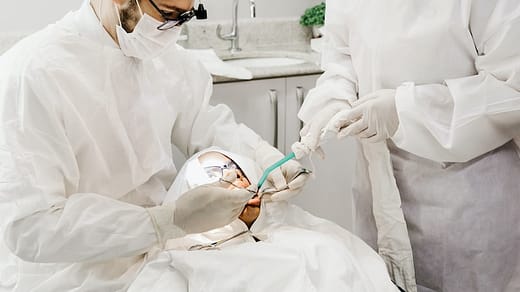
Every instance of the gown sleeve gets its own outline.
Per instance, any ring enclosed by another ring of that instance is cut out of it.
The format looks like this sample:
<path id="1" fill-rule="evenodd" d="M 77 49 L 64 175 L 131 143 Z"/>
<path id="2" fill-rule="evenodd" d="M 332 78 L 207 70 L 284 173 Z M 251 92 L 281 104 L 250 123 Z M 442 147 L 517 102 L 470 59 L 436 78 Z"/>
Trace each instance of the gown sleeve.
<path id="1" fill-rule="evenodd" d="M 182 152 L 188 157 L 206 148 L 213 146 L 217 146 L 228 151 L 240 154 L 247 157 L 255 157 L 255 152 L 258 145 L 264 140 L 252 130 L 245 125 L 236 122 L 232 111 L 227 105 L 221 104 L 214 106 L 209 104 L 213 89 L 212 78 L 202 64 L 187 55 L 186 62 L 183 67 L 185 68 L 185 81 L 190 90 L 186 92 L 191 96 L 184 97 L 182 100 L 177 100 L 176 104 L 181 106 L 179 116 L 175 123 L 172 133 L 172 143 Z M 243 96 L 247 99 L 247 93 Z"/>
<path id="2" fill-rule="evenodd" d="M 53 101 L 49 88 L 51 82 L 43 77 L 45 71 L 19 74 L 6 72 L 17 72 L 13 69 L 0 72 L 0 103 L 2 110 L 0 114 L 0 160 L 0 201 L 3 210 L 7 210 L 1 223 L 4 241 L 7 247 L 20 258 L 29 262 L 50 263 L 106 260 L 119 257 L 138 255 L 158 242 L 152 222 L 146 210 L 142 207 L 115 200 L 101 194 L 91 193 L 73 193 L 74 186 L 78 184 L 76 159 L 63 125 L 58 104 Z M 0 66 L 5 66 L 0 57 Z"/>
<path id="3" fill-rule="evenodd" d="M 350 102 L 357 100 L 357 76 L 352 63 L 349 41 L 349 29 L 347 13 L 350 6 L 349 1 L 335 0 L 327 1 L 324 32 L 325 41 L 322 54 L 321 67 L 325 71 L 318 80 L 315 88 L 309 91 L 304 104 L 299 114 L 299 118 L 307 124 L 315 115 L 317 109 L 321 109 L 327 105 L 337 100 L 341 101 L 346 100 Z"/>
<path id="4" fill-rule="evenodd" d="M 498 1 L 474 1 L 470 16 L 470 28 L 477 52 L 475 60 L 477 75 L 445 80 L 444 84 L 429 84 L 417 85 L 413 83 L 404 83 L 396 90 L 396 105 L 401 125 L 392 139 L 397 146 L 412 153 L 432 160 L 444 162 L 464 162 L 479 156 L 504 144 L 520 134 L 520 8 L 517 1 L 511 0 Z"/>

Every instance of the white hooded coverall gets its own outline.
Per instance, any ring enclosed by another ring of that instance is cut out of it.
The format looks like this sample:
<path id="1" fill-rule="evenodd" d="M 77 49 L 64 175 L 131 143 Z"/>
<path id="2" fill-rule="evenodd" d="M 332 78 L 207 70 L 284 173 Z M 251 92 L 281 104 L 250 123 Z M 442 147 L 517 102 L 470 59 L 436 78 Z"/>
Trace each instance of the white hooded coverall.
<path id="1" fill-rule="evenodd" d="M 160 205 L 177 172 L 172 160 L 172 143 L 188 156 L 204 148 L 215 144 L 245 156 L 255 157 L 255 147 L 262 140 L 247 127 L 235 123 L 228 107 L 208 105 L 212 89 L 212 79 L 205 69 L 180 48 L 173 48 L 158 58 L 145 62 L 125 56 L 101 25 L 90 5 L 86 2 L 80 10 L 69 14 L 61 21 L 23 40 L 0 58 L 0 213 L 2 217 L 0 224 L 0 291 L 108 291 L 125 291 L 135 276 L 142 262 L 142 254 L 158 242 L 150 217 L 144 207 Z"/>
<path id="2" fill-rule="evenodd" d="M 384 0 L 328 0 L 325 31 L 327 39 L 322 64 L 325 72 L 309 95 L 299 115 L 304 122 L 310 121 L 316 112 L 335 99 L 351 101 L 380 89 L 396 89 L 396 105 L 399 118 L 399 129 L 388 143 L 392 165 L 389 169 L 399 190 L 412 247 L 418 291 L 458 292 L 463 291 L 486 291 L 507 292 L 520 291 L 520 160 L 516 152 L 519 147 L 511 141 L 520 134 L 520 2 L 516 0 L 444 0 L 432 1 Z M 362 143 L 354 192 L 355 215 L 354 224 L 355 232 L 376 248 L 376 228 L 372 211 L 372 192 L 378 178 L 369 176 L 366 153 L 372 146 Z"/>

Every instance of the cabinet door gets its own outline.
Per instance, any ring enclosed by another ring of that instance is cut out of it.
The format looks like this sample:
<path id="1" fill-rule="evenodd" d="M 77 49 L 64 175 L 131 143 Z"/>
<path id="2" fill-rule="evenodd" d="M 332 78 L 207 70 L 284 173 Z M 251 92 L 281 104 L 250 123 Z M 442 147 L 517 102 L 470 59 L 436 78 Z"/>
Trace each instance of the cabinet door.
<path id="1" fill-rule="evenodd" d="M 232 110 L 235 116 L 236 121 L 244 124 L 253 130 L 272 145 L 279 147 L 284 147 L 285 123 L 284 117 L 285 109 L 285 103 L 284 99 L 285 91 L 285 83 L 284 79 L 267 79 L 265 80 L 260 80 L 241 82 L 236 82 L 215 84 L 214 88 L 214 92 L 210 103 L 214 105 L 221 103 L 228 105 Z"/>
<path id="2" fill-rule="evenodd" d="M 323 161 L 317 155 L 313 155 L 312 161 L 314 165 L 311 164 L 308 158 L 303 159 L 304 166 L 314 170 L 314 178 L 310 179 L 302 194 L 294 199 L 293 202 L 315 215 L 331 220 L 348 229 L 352 227 L 352 185 L 355 165 L 357 146 L 353 138 L 349 138 L 342 140 L 333 140 L 322 146 L 327 156 Z M 315 85 L 318 75 L 288 78 L 287 83 L 286 142 L 286 153 L 290 152 L 292 143 L 298 141 L 301 124 L 297 116 L 303 98 Z"/>

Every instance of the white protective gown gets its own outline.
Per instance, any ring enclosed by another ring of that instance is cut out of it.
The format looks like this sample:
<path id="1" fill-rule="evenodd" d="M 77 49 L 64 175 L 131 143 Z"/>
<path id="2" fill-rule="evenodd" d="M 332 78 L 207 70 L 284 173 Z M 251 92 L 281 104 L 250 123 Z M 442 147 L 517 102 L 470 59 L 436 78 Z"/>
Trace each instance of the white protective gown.
<path id="1" fill-rule="evenodd" d="M 325 29 L 327 40 L 322 65 L 326 71 L 308 97 L 299 115 L 303 121 L 309 121 L 318 108 L 333 99 L 353 100 L 379 89 L 396 89 L 396 103 L 400 124 L 395 136 L 388 143 L 392 166 L 387 168 L 399 190 L 413 251 L 418 290 L 451 292 L 466 291 L 520 291 L 520 179 L 520 160 L 516 154 L 519 146 L 511 141 L 520 134 L 520 2 L 516 0 L 409 1 L 403 0 L 328 0 Z M 381 177 L 369 171 L 371 161 L 384 159 L 369 155 L 376 145 L 363 145 L 359 160 L 355 191 L 355 232 L 376 248 L 378 237 L 371 206 L 373 192 Z"/>
<path id="2" fill-rule="evenodd" d="M 397 288 L 391 281 L 383 260 L 363 241 L 346 230 L 331 222 L 314 216 L 298 207 L 284 202 L 271 202 L 266 196 L 262 201 L 260 214 L 250 229 L 239 219 L 224 227 L 198 234 L 192 234 L 168 241 L 164 250 L 157 253 L 151 252 L 148 256 L 147 262 L 130 288 L 129 292 L 149 291 L 154 292 L 170 291 L 183 292 L 227 291 L 258 292 L 272 291 L 281 292 L 398 292 Z M 232 159 L 241 169 L 250 182 L 256 184 L 262 173 L 255 162 L 244 157 L 215 148 L 211 148 L 195 155 L 182 167 L 164 202 L 173 202 L 182 194 L 200 184 L 208 183 L 208 179 L 197 160 L 200 155 L 209 151 L 217 151 Z M 193 246 L 200 244 L 204 245 L 221 240 L 228 240 L 217 246 L 219 250 L 188 250 Z"/>
<path id="3" fill-rule="evenodd" d="M 140 267 L 144 252 L 157 243 L 155 231 L 145 207 L 154 206 L 161 203 L 176 173 L 172 158 L 172 143 L 188 156 L 211 145 L 219 145 L 235 152 L 254 157 L 254 149 L 261 139 L 247 127 L 235 123 L 231 111 L 225 106 L 208 106 L 213 80 L 203 67 L 180 48 L 174 48 L 149 63 L 126 57 L 101 26 L 90 5 L 86 4 L 78 11 L 68 14 L 63 20 L 23 40 L 0 58 L 0 215 L 0 233 L 3 239 L 0 244 L 0 291 L 125 291 Z"/>

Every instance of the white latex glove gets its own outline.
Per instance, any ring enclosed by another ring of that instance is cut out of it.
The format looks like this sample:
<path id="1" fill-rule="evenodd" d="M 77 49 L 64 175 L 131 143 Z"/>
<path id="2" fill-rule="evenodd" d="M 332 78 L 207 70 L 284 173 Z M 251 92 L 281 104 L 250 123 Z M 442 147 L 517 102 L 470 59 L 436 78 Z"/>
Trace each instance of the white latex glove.
<path id="1" fill-rule="evenodd" d="M 279 168 L 271 172 L 266 181 L 277 190 L 280 190 L 271 196 L 271 201 L 278 201 L 287 200 L 299 194 L 308 179 L 310 175 L 307 173 L 300 174 L 304 168 L 303 168 L 301 164 L 295 160 L 290 160 Z M 277 149 L 266 142 L 262 142 L 260 146 L 257 148 L 256 155 L 256 159 L 263 171 L 285 156 Z"/>
<path id="2" fill-rule="evenodd" d="M 352 109 L 344 110 L 336 114 L 325 128 L 338 132 L 338 138 L 342 138 L 348 136 L 356 136 L 369 142 L 374 143 L 382 141 L 392 137 L 397 130 L 399 123 L 395 102 L 395 90 L 387 89 L 376 91 L 361 98 L 352 104 Z"/>
<path id="3" fill-rule="evenodd" d="M 147 209 L 152 218 L 159 239 L 163 244 L 169 239 L 183 236 L 186 233 L 200 233 L 224 226 L 230 223 L 238 217 L 253 194 L 245 189 L 227 189 L 220 183 L 199 186 L 189 191 L 184 194 L 172 204 L 167 204 Z"/>
<path id="4" fill-rule="evenodd" d="M 339 112 L 346 109 L 351 109 L 347 100 L 333 100 L 325 107 L 321 109 L 317 109 L 317 113 L 303 128 L 300 132 L 301 140 L 292 145 L 292 151 L 296 154 L 296 158 L 300 159 L 308 155 L 312 152 L 317 152 L 324 159 L 324 154 L 320 146 L 321 142 L 322 133 L 327 125 L 334 116 Z"/>

